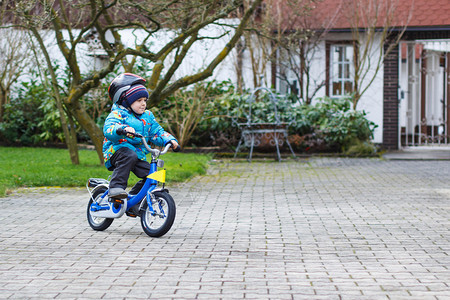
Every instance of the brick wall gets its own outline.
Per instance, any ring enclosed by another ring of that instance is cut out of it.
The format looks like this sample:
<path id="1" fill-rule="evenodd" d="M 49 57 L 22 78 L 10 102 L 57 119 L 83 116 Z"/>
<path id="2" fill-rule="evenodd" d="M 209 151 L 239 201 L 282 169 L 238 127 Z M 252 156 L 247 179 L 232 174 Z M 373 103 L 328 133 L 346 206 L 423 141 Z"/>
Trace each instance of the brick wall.
<path id="1" fill-rule="evenodd" d="M 398 134 L 399 118 L 398 111 L 399 107 L 398 96 L 398 90 L 399 80 L 398 76 L 399 52 L 399 47 L 397 46 L 385 57 L 384 64 L 383 100 L 383 148 L 388 149 L 398 149 Z"/>

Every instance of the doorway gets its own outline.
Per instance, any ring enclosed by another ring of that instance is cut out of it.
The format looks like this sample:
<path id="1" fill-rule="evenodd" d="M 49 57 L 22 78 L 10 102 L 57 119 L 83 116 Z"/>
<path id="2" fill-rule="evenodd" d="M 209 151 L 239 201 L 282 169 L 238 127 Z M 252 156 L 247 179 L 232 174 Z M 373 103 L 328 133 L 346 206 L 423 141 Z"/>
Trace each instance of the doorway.
<path id="1" fill-rule="evenodd" d="M 450 40 L 416 40 L 418 41 L 400 43 L 399 80 L 399 148 L 411 146 L 434 145 L 450 145 L 450 124 L 449 120 L 450 108 L 449 98 L 450 86 Z"/>

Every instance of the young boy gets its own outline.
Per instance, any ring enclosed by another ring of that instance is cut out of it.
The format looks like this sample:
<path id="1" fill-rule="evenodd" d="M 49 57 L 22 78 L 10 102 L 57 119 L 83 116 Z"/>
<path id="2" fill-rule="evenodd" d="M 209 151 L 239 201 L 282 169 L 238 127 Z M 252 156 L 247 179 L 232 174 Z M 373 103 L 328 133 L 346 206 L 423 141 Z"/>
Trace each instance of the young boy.
<path id="1" fill-rule="evenodd" d="M 126 136 L 117 134 L 117 129 L 120 128 L 127 132 L 134 133 L 136 132 L 148 138 L 148 141 L 158 146 L 164 146 L 171 142 L 173 149 L 178 146 L 177 140 L 157 123 L 152 113 L 146 109 L 146 102 L 149 95 L 145 86 L 145 81 L 142 77 L 129 73 L 124 73 L 115 78 L 111 83 L 108 90 L 110 98 L 113 102 L 112 110 L 106 119 L 103 129 L 103 133 L 105 137 L 103 145 L 103 150 L 105 165 L 110 171 L 113 171 L 109 186 L 109 197 L 122 199 L 127 197 L 126 189 L 130 171 L 132 171 L 137 177 L 142 179 L 131 189 L 130 194 L 137 194 L 143 185 L 150 169 L 150 165 L 146 160 L 146 155 L 148 152 L 142 143 L 140 138 L 133 138 L 131 134 Z"/>

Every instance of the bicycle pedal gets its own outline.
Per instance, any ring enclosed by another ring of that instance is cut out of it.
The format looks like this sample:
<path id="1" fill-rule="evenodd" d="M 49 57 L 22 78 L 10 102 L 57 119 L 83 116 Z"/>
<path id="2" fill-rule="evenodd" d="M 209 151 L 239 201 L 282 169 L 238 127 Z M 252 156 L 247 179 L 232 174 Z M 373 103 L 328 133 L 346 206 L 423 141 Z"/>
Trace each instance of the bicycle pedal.
<path id="1" fill-rule="evenodd" d="M 136 218 L 138 216 L 135 214 L 130 212 L 126 212 L 126 215 L 130 217 Z"/>
<path id="2" fill-rule="evenodd" d="M 108 201 L 112 203 L 119 204 L 124 204 L 124 200 L 123 199 L 115 198 L 109 198 L 109 199 Z"/>

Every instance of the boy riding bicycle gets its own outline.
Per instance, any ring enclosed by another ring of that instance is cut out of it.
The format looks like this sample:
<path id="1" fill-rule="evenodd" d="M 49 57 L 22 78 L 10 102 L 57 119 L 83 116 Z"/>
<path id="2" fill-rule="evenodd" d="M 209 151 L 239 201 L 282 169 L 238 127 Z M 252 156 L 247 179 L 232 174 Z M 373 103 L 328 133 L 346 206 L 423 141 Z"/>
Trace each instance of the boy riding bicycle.
<path id="1" fill-rule="evenodd" d="M 133 172 L 141 180 L 130 190 L 130 194 L 137 194 L 143 185 L 150 170 L 150 165 L 146 160 L 146 155 L 148 151 L 143 145 L 141 140 L 130 135 L 125 136 L 117 134 L 117 129 L 122 129 L 126 132 L 133 133 L 139 133 L 148 139 L 148 141 L 158 146 L 164 146 L 171 143 L 174 150 L 178 145 L 177 140 L 157 123 L 152 113 L 146 109 L 146 103 L 149 95 L 145 86 L 145 81 L 142 77 L 129 73 L 124 73 L 115 78 L 111 83 L 108 89 L 109 96 L 113 103 L 112 111 L 106 119 L 103 129 L 103 133 L 105 137 L 103 144 L 103 152 L 105 165 L 108 169 L 113 172 L 109 185 L 109 197 L 122 199 L 127 197 L 126 188 L 130 172 Z"/>

